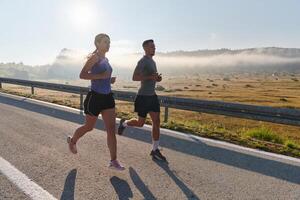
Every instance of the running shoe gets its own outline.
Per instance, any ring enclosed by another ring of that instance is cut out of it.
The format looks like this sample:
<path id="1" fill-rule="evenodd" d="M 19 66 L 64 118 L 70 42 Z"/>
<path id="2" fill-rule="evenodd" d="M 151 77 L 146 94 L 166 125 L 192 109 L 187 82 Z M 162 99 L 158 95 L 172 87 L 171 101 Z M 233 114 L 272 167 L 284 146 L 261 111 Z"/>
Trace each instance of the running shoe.
<path id="1" fill-rule="evenodd" d="M 72 141 L 72 137 L 70 136 L 67 137 L 67 141 L 69 148 L 69 149 L 73 154 L 77 154 L 77 150 L 76 143 L 73 143 Z"/>
<path id="2" fill-rule="evenodd" d="M 121 119 L 119 125 L 118 130 L 118 134 L 121 135 L 122 135 L 126 127 L 122 124 L 125 122 L 125 119 Z"/>
<path id="3" fill-rule="evenodd" d="M 125 170 L 125 167 L 120 164 L 117 160 L 113 160 L 112 162 L 111 160 L 108 167 L 115 170 L 121 171 Z"/>
<path id="4" fill-rule="evenodd" d="M 166 157 L 162 155 L 159 149 L 155 149 L 157 150 L 152 150 L 150 154 L 154 160 L 155 159 L 165 161 L 167 161 Z"/>

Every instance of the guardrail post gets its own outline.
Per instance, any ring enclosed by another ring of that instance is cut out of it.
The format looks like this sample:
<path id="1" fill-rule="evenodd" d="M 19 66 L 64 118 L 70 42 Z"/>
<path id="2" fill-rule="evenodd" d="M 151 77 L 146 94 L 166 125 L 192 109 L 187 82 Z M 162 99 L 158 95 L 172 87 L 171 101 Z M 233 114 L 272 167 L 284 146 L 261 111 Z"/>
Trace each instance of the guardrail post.
<path id="1" fill-rule="evenodd" d="M 2 82 L 0 82 L 0 89 L 2 89 Z"/>
<path id="2" fill-rule="evenodd" d="M 83 110 L 83 95 L 84 94 L 80 93 L 80 110 Z"/>
<path id="3" fill-rule="evenodd" d="M 31 86 L 31 93 L 33 96 L 34 92 L 34 86 Z"/>
<path id="4" fill-rule="evenodd" d="M 165 108 L 164 121 L 166 124 L 168 121 L 168 107 L 166 106 Z"/>

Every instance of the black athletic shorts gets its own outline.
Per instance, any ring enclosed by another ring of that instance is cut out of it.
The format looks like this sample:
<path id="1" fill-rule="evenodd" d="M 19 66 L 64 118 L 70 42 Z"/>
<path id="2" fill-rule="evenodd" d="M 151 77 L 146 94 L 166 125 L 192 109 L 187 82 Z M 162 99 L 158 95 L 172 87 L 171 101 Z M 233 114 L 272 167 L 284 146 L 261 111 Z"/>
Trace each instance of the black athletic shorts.
<path id="1" fill-rule="evenodd" d="M 87 95 L 84 101 L 84 113 L 90 115 L 94 116 L 98 116 L 100 113 L 102 111 L 106 109 L 115 108 L 115 101 L 113 95 L 113 93 L 105 94 L 98 93 L 94 91 L 90 91 Z"/>
<path id="2" fill-rule="evenodd" d="M 146 118 L 147 114 L 147 113 L 152 112 L 160 112 L 160 104 L 157 95 L 148 96 L 146 95 L 137 95 L 135 101 L 135 105 L 134 103 L 135 108 L 134 111 L 137 112 L 139 117 L 141 117 Z"/>

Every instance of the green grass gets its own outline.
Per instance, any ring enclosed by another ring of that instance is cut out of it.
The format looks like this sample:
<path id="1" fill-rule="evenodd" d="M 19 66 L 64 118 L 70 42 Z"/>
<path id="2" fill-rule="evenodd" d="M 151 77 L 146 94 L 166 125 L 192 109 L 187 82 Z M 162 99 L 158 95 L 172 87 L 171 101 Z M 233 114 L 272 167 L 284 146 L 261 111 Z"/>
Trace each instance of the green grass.
<path id="1" fill-rule="evenodd" d="M 284 143 L 284 139 L 270 129 L 263 127 L 259 127 L 261 128 L 258 128 L 246 131 L 246 135 L 252 138 L 256 138 L 254 139 L 265 141 L 279 144 L 283 144 Z"/>
<path id="2" fill-rule="evenodd" d="M 288 140 L 286 141 L 285 142 L 285 146 L 291 149 L 300 149 L 300 145 L 294 142 L 295 141 Z"/>

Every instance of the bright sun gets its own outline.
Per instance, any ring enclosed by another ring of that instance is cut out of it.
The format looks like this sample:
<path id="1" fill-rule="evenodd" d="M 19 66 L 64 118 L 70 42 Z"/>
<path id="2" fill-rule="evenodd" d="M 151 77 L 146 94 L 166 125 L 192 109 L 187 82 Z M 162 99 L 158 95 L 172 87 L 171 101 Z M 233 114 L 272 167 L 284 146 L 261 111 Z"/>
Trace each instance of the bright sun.
<path id="1" fill-rule="evenodd" d="M 96 13 L 93 7 L 89 4 L 82 2 L 75 4 L 70 8 L 69 12 L 69 16 L 73 25 L 77 28 L 81 29 L 83 28 L 87 28 L 91 26 L 92 26 L 95 21 L 96 15 Z"/>

